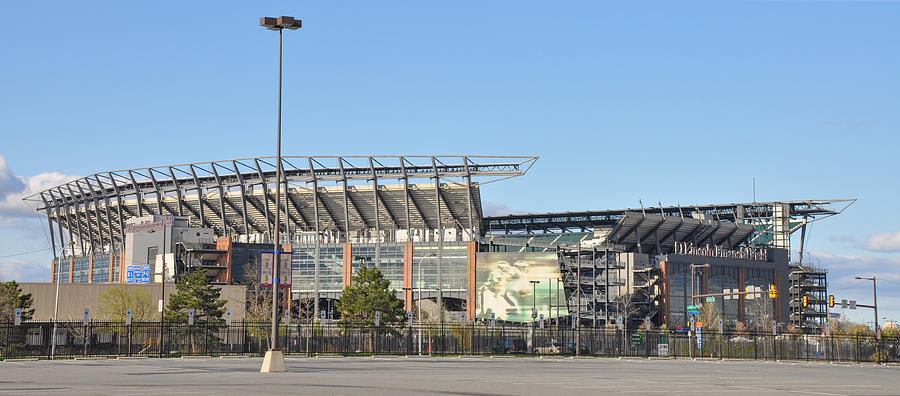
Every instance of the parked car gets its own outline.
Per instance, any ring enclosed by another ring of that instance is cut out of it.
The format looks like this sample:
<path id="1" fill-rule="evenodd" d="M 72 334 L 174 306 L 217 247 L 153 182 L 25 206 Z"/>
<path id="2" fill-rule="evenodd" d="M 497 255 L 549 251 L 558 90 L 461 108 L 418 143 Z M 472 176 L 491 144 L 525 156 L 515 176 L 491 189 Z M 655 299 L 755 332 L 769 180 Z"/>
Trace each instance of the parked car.
<path id="1" fill-rule="evenodd" d="M 564 353 L 571 354 L 576 354 L 576 347 L 574 342 L 568 342 L 563 344 L 564 349 Z M 580 351 L 578 351 L 578 355 L 589 355 L 590 353 L 589 348 L 583 342 L 580 346 Z"/>
<path id="2" fill-rule="evenodd" d="M 561 343 L 557 342 L 548 342 L 539 347 L 535 348 L 534 353 L 543 355 L 548 354 L 561 354 L 564 348 Z"/>
<path id="3" fill-rule="evenodd" d="M 527 344 L 525 340 L 520 338 L 513 339 L 505 339 L 501 340 L 491 348 L 494 353 L 501 353 L 505 354 L 516 353 L 527 353 Z"/>

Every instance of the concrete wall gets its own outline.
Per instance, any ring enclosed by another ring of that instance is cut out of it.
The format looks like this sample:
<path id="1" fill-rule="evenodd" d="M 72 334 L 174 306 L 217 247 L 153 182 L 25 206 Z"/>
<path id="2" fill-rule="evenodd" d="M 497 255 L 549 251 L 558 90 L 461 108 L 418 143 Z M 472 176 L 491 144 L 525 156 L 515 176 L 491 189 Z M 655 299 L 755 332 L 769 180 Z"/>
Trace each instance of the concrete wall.
<path id="1" fill-rule="evenodd" d="M 60 283 L 59 312 L 59 320 L 82 320 L 84 308 L 89 308 L 92 320 L 103 320 L 99 317 L 100 307 L 100 296 L 106 290 L 114 287 L 137 288 L 143 288 L 151 297 L 154 307 L 157 306 L 161 293 L 161 285 L 88 284 L 78 284 Z M 31 293 L 34 301 L 33 306 L 35 310 L 34 320 L 41 321 L 52 320 L 55 303 L 56 283 L 19 283 L 24 293 Z M 245 287 L 238 285 L 215 286 L 221 289 L 221 298 L 227 300 L 226 309 L 232 310 L 232 320 L 238 321 L 243 319 L 245 315 Z M 166 284 L 166 303 L 175 290 L 174 284 Z"/>

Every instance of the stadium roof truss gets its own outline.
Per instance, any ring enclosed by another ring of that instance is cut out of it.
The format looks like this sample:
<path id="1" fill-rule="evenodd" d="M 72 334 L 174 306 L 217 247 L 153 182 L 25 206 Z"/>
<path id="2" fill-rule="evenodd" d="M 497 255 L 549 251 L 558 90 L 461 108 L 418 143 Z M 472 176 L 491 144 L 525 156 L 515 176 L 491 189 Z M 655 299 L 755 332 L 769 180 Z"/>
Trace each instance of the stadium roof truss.
<path id="1" fill-rule="evenodd" d="M 333 230 L 348 235 L 351 231 L 368 230 L 456 227 L 474 229 L 481 225 L 480 185 L 524 175 L 539 157 L 530 156 L 286 156 L 282 158 L 283 178 L 281 182 L 288 192 L 279 204 L 274 196 L 276 172 L 276 157 L 260 157 L 99 172 L 40 192 L 24 199 L 35 210 L 47 215 L 52 239 L 55 221 L 58 225 L 58 237 L 63 241 L 63 229 L 68 233 L 69 239 L 100 246 L 123 241 L 125 219 L 147 215 L 189 216 L 193 225 L 213 228 L 218 235 L 269 233 L 273 231 L 276 205 L 282 205 L 288 216 L 281 229 L 315 232 Z M 431 181 L 412 185 L 410 179 Z"/>
<path id="2" fill-rule="evenodd" d="M 806 225 L 841 213 L 856 201 L 856 199 L 835 199 L 831 200 L 811 200 L 741 203 L 684 207 L 678 206 L 632 209 L 534 214 L 518 214 L 484 217 L 482 228 L 486 234 L 536 234 L 581 232 L 605 230 L 605 242 L 626 246 L 628 251 L 663 252 L 670 251 L 676 241 L 693 243 L 697 245 L 713 245 L 731 248 L 745 244 L 790 248 L 790 234 L 798 230 L 805 231 Z"/>

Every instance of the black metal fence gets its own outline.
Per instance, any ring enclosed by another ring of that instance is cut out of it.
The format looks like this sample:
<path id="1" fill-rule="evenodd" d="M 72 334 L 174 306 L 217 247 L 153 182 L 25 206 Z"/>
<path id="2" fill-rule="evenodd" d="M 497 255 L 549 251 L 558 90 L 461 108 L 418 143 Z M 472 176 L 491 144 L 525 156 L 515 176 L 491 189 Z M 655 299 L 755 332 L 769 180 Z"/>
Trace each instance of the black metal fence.
<path id="1" fill-rule="evenodd" d="M 527 325 L 491 326 L 479 323 L 463 325 L 458 323 L 428 324 L 408 326 L 360 326 L 351 324 L 296 322 L 279 326 L 279 348 L 288 354 L 381 355 L 572 355 L 618 357 L 657 357 L 770 360 L 799 360 L 841 362 L 900 362 L 900 339 L 888 336 L 879 341 L 870 336 L 829 336 L 743 332 L 739 333 L 704 332 L 700 338 L 679 332 L 653 330 L 623 331 L 613 329 L 583 328 L 579 330 L 561 327 L 535 328 Z M 191 355 L 262 355 L 269 347 L 271 326 L 265 322 L 238 322 L 227 325 L 223 322 L 171 323 L 145 322 L 132 324 L 93 321 L 86 325 L 81 322 L 58 322 L 55 352 L 51 347 L 53 322 L 0 323 L 0 357 L 5 359 L 28 357 L 48 358 L 53 354 L 58 357 L 120 356 L 173 357 Z"/>

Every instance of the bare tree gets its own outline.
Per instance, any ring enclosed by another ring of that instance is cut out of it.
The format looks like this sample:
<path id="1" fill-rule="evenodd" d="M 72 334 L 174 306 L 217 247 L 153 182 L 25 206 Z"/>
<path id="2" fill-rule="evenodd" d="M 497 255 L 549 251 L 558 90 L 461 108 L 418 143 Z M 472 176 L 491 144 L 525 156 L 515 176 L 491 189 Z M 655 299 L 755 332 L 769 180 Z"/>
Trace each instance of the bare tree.
<path id="1" fill-rule="evenodd" d="M 771 303 L 771 300 L 764 298 L 758 298 L 753 300 L 748 300 L 746 303 L 747 310 L 746 314 L 747 322 L 747 326 L 751 331 L 764 332 L 770 328 L 773 318 L 773 314 L 770 307 Z"/>
<path id="2" fill-rule="evenodd" d="M 272 303 L 272 294 L 271 289 L 260 287 L 260 279 L 259 266 L 251 264 L 244 266 L 244 276 L 240 281 L 245 287 L 245 319 L 253 324 L 247 327 L 247 331 L 250 336 L 263 340 L 268 344 L 272 341 L 270 336 L 271 332 L 270 326 L 263 324 L 271 321 Z"/>
<path id="3" fill-rule="evenodd" d="M 703 323 L 704 328 L 707 329 L 718 331 L 718 324 L 720 320 L 724 320 L 724 316 L 722 315 L 718 305 L 712 302 L 703 304 L 701 309 L 700 322 Z"/>

